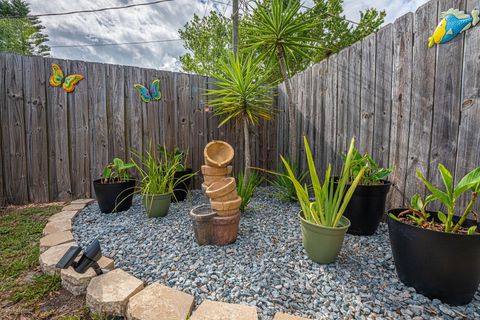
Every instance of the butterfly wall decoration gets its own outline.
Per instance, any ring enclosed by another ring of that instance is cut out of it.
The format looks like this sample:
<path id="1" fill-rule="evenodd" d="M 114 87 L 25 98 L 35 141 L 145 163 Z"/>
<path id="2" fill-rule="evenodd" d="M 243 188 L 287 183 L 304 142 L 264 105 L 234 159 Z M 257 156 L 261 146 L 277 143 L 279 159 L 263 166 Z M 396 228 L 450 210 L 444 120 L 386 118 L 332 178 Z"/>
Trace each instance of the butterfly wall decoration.
<path id="1" fill-rule="evenodd" d="M 65 91 L 69 93 L 74 91 L 75 89 L 75 85 L 79 82 L 84 79 L 84 76 L 79 74 L 73 74 L 66 77 L 64 77 L 64 74 L 61 68 L 56 64 L 52 63 L 52 74 L 50 77 L 49 82 L 51 86 L 57 87 L 62 86 Z"/>
<path id="2" fill-rule="evenodd" d="M 153 100 L 160 100 L 162 96 L 160 89 L 160 80 L 157 79 L 152 82 L 149 89 L 148 89 L 144 86 L 140 84 L 134 84 L 134 86 L 138 91 L 143 102 L 147 103 Z"/>

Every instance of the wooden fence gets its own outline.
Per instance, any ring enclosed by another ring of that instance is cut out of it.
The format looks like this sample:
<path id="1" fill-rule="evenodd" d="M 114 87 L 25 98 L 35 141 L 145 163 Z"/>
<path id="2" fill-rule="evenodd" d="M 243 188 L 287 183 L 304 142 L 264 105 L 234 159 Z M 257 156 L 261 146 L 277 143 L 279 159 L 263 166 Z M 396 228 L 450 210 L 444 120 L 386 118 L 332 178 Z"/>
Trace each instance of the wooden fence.
<path id="1" fill-rule="evenodd" d="M 384 28 L 297 75 L 293 79 L 299 137 L 306 135 L 312 147 L 317 166 L 321 172 L 330 162 L 337 174 L 341 167 L 340 153 L 345 151 L 352 136 L 356 136 L 358 150 L 372 154 L 382 166 L 395 166 L 391 179 L 395 185 L 389 197 L 389 206 L 400 206 L 415 192 L 424 193 L 425 189 L 416 177 L 415 170 L 419 170 L 435 183 L 442 184 L 436 168 L 441 162 L 453 172 L 456 179 L 480 164 L 480 136 L 478 129 L 480 122 L 480 27 L 474 27 L 448 44 L 427 48 L 428 39 L 439 21 L 440 13 L 452 7 L 469 11 L 480 5 L 479 0 L 431 0 L 413 13 L 406 14 Z M 223 139 L 234 145 L 236 152 L 235 167 L 241 170 L 243 159 L 243 135 L 235 124 L 217 129 L 217 121 L 208 111 L 208 102 L 203 93 L 211 83 L 206 77 L 131 67 L 0 54 L 0 114 L 2 127 L 0 131 L 0 202 L 19 203 L 63 200 L 91 194 L 92 179 L 99 177 L 102 167 L 114 157 L 128 157 L 131 150 L 145 150 L 151 140 L 153 144 L 165 143 L 169 149 L 177 146 L 188 152 L 188 164 L 198 171 L 203 161 L 202 147 L 211 139 Z M 287 104 L 284 86 L 280 85 L 275 101 L 279 111 L 276 120 L 255 129 L 251 141 L 254 166 L 273 169 L 278 163 L 278 154 L 288 154 L 289 138 Z M 84 74 L 85 78 L 70 95 L 47 84 L 52 61 L 60 65 L 67 74 L 74 72 Z M 134 83 L 150 84 L 153 79 L 160 79 L 163 97 L 160 102 L 143 103 L 133 87 Z M 300 148 L 293 153 L 297 161 L 305 168 L 303 142 L 299 141 Z M 198 177 L 195 182 L 198 188 L 200 181 Z"/>
<path id="2" fill-rule="evenodd" d="M 341 166 L 340 153 L 345 151 L 352 136 L 357 137 L 357 148 L 362 152 L 368 152 L 384 166 L 396 166 L 392 177 L 395 187 L 390 194 L 389 206 L 397 206 L 404 204 L 404 195 L 408 198 L 417 191 L 424 192 L 423 184 L 416 177 L 415 170 L 420 170 L 433 182 L 443 185 L 436 169 L 440 162 L 452 171 L 457 180 L 470 170 L 480 165 L 480 54 L 480 27 L 472 28 L 449 43 L 428 48 L 428 38 L 437 26 L 441 12 L 453 8 L 469 11 L 480 5 L 479 1 L 434 0 L 425 4 L 414 13 L 409 13 L 399 18 L 393 23 L 294 77 L 293 81 L 297 106 L 298 132 L 307 136 L 314 151 L 318 167 L 324 170 L 331 162 L 338 173 Z M 287 153 L 288 127 L 288 113 L 281 112 L 278 123 L 278 144 L 280 153 Z M 285 87 L 280 85 L 278 100 L 281 111 L 286 109 Z M 297 160 L 305 166 L 304 149 L 296 152 Z"/>
<path id="3" fill-rule="evenodd" d="M 103 166 L 115 157 L 128 158 L 133 150 L 139 151 L 146 150 L 150 142 L 154 145 L 165 143 L 170 150 L 175 146 L 187 152 L 187 165 L 198 171 L 203 161 L 203 149 L 208 140 L 222 139 L 231 143 L 236 151 L 234 166 L 237 172 L 243 168 L 243 135 L 236 124 L 229 124 L 219 129 L 217 120 L 208 109 L 208 102 L 204 94 L 211 81 L 201 76 L 123 66 L 4 54 L 0 54 L 0 204 L 13 203 L 42 202 L 71 199 L 92 194 L 92 181 L 100 176 Z M 254 130 L 252 139 L 253 163 L 266 168 L 272 161 L 269 157 L 277 154 L 271 150 L 276 142 L 274 124 L 264 125 Z M 48 82 L 52 63 L 58 64 L 66 74 L 79 73 L 85 76 L 72 93 L 66 93 L 63 89 L 50 86 Z M 161 79 L 162 100 L 143 104 L 133 84 L 138 83 L 149 85 L 154 79 Z M 200 177 L 196 177 L 195 184 L 199 188 Z"/>

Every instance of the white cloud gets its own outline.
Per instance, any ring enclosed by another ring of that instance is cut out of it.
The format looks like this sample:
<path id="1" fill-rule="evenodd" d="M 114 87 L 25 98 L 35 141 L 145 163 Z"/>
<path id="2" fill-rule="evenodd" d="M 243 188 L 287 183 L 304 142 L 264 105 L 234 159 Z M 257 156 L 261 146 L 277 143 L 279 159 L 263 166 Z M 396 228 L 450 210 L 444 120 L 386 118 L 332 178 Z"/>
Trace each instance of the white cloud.
<path id="1" fill-rule="evenodd" d="M 43 24 L 50 39 L 49 45 L 65 45 L 122 42 L 130 42 L 149 41 L 179 38 L 178 31 L 183 26 L 192 18 L 194 13 L 201 16 L 206 12 L 213 9 L 230 14 L 232 8 L 209 0 L 173 0 L 175 1 L 146 6 L 118 10 L 41 18 Z M 168 70 L 179 70 L 178 57 L 186 52 L 181 41 L 173 42 L 133 45 L 69 48 L 52 48 L 52 56 L 60 58 L 91 61 L 147 67 Z M 345 0 L 344 6 L 347 17 L 357 21 L 359 17 L 358 11 L 371 7 L 386 10 L 387 14 L 386 22 L 392 22 L 397 18 L 409 11 L 413 11 L 428 0 Z M 41 0 L 29 0 L 33 14 L 82 10 L 125 5 L 134 3 L 147 2 L 152 0 L 104 0 L 100 1 L 88 0 L 79 1 Z M 305 5 L 311 5 L 311 0 L 306 0 Z M 223 3 L 230 0 L 222 0 Z"/>

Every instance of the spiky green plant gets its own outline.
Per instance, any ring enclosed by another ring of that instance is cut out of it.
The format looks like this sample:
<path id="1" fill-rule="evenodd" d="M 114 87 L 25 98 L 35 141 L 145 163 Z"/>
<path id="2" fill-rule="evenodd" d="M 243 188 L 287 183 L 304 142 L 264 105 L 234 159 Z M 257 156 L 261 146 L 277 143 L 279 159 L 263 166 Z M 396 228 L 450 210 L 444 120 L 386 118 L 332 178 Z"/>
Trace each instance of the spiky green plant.
<path id="1" fill-rule="evenodd" d="M 278 65 L 286 87 L 288 101 L 290 142 L 290 156 L 297 150 L 297 137 L 295 109 L 296 109 L 290 79 L 289 64 L 295 63 L 295 56 L 308 57 L 310 49 L 317 48 L 316 44 L 317 40 L 308 36 L 318 23 L 312 16 L 302 12 L 302 5 L 300 1 L 271 0 L 272 1 L 255 1 L 254 13 L 250 17 L 246 19 L 244 26 L 244 50 L 252 50 L 258 52 L 260 59 L 267 62 L 271 65 Z"/>
<path id="2" fill-rule="evenodd" d="M 230 121 L 237 121 L 242 123 L 244 134 L 245 169 L 244 178 L 248 180 L 249 170 L 251 166 L 250 141 L 249 125 L 255 125 L 261 120 L 270 120 L 273 114 L 272 106 L 272 99 L 273 87 L 268 83 L 269 73 L 250 55 L 236 54 L 238 55 L 232 55 L 225 61 L 221 62 L 221 67 L 214 76 L 216 80 L 215 85 L 218 88 L 209 89 L 206 94 L 213 99 L 208 103 L 213 109 L 214 114 L 222 118 L 219 127 Z"/>
<path id="3" fill-rule="evenodd" d="M 238 182 L 237 187 L 237 194 L 241 197 L 242 201 L 240 207 L 240 211 L 243 212 L 245 211 L 252 198 L 257 187 L 262 183 L 263 179 L 261 175 L 254 171 L 252 171 L 245 185 L 245 180 L 242 172 L 236 178 Z"/>
<path id="4" fill-rule="evenodd" d="M 363 176 L 366 168 L 362 168 L 348 188 L 349 174 L 352 164 L 352 159 L 355 140 L 353 137 L 351 142 L 340 177 L 338 179 L 338 184 L 336 187 L 334 178 L 331 174 L 331 165 L 328 166 L 323 183 L 319 180 L 311 151 L 306 137 L 304 136 L 305 151 L 314 195 L 314 200 L 310 201 L 309 189 L 306 184 L 302 185 L 295 176 L 295 174 L 287 160 L 282 156 L 281 158 L 287 170 L 289 177 L 294 184 L 298 199 L 302 209 L 304 219 L 309 222 L 327 227 L 336 227 L 344 213 L 353 193 Z"/>

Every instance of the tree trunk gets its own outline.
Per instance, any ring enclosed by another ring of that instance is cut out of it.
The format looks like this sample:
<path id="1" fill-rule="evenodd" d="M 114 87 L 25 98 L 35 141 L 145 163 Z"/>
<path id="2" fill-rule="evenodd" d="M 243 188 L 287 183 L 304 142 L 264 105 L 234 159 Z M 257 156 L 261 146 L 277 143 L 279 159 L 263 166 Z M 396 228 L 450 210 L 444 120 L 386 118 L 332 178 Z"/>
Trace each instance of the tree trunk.
<path id="1" fill-rule="evenodd" d="M 289 144 L 289 156 L 292 161 L 297 162 L 297 129 L 295 112 L 296 106 L 293 97 L 292 89 L 290 79 L 288 73 L 285 57 L 285 53 L 282 46 L 277 47 L 277 57 L 279 64 L 280 70 L 284 79 L 284 82 L 286 87 L 288 103 L 289 127 L 289 135 L 290 139 Z"/>
<path id="2" fill-rule="evenodd" d="M 244 117 L 242 120 L 243 124 L 244 138 L 244 154 L 245 158 L 244 179 L 244 187 L 247 187 L 246 186 L 250 172 L 251 163 L 250 144 L 250 136 L 248 122 L 247 118 Z"/>
<path id="3" fill-rule="evenodd" d="M 232 38 L 233 52 L 235 56 L 238 50 L 238 40 L 239 20 L 239 0 L 233 0 L 232 7 L 232 14 L 233 26 L 232 33 L 233 31 Z"/>

